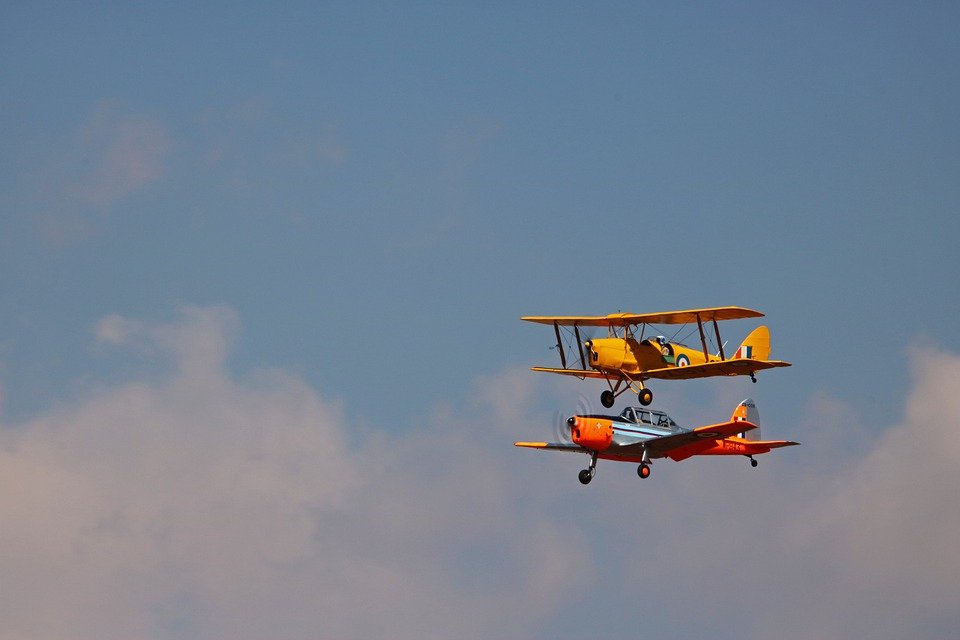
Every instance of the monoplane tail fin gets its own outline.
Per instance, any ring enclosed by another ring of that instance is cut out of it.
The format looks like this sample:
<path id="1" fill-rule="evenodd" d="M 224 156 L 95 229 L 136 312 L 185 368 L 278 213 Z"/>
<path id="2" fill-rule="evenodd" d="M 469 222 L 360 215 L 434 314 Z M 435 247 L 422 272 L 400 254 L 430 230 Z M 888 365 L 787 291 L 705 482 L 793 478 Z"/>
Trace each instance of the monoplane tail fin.
<path id="1" fill-rule="evenodd" d="M 747 440 L 756 441 L 761 440 L 760 431 L 760 423 L 759 412 L 753 400 L 749 398 L 742 401 L 735 409 L 731 417 L 731 422 L 738 422 L 745 421 L 757 426 L 757 428 L 748 431 L 739 433 L 738 436 Z"/>

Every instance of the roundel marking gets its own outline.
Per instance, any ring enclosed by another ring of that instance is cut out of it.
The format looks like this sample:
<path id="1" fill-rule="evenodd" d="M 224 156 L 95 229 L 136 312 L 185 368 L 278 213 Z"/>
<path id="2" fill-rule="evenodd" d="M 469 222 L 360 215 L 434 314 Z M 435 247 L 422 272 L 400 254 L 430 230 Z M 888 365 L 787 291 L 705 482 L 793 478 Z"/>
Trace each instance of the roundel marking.
<path id="1" fill-rule="evenodd" d="M 708 439 L 714 439 L 722 437 L 718 432 L 711 432 L 701 432 L 697 434 L 699 438 Z"/>
<path id="2" fill-rule="evenodd" d="M 676 367 L 684 367 L 689 365 L 689 360 L 687 356 L 681 353 L 676 359 Z"/>

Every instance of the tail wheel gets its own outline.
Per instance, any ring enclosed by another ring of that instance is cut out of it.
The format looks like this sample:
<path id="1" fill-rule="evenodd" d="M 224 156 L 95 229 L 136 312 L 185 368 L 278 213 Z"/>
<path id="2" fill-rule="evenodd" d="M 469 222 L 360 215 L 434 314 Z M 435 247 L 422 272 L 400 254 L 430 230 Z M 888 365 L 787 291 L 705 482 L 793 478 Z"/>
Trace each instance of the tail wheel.
<path id="1" fill-rule="evenodd" d="M 604 407 L 609 408 L 614 405 L 615 397 L 614 393 L 610 390 L 606 390 L 601 393 L 600 399 L 601 403 Z"/>
<path id="2" fill-rule="evenodd" d="M 751 467 L 755 467 L 754 468 L 758 466 L 758 461 L 754 459 L 751 458 L 750 465 L 751 463 Z"/>
<path id="3" fill-rule="evenodd" d="M 638 394 L 639 401 L 643 406 L 647 406 L 651 404 L 653 398 L 653 394 L 651 390 L 646 388 L 640 390 Z"/>
<path id="4" fill-rule="evenodd" d="M 589 484 L 592 479 L 593 475 L 590 469 L 584 469 L 579 472 L 579 481 L 585 485 Z"/>
<path id="5" fill-rule="evenodd" d="M 651 473 L 651 469 L 650 466 L 644 463 L 639 465 L 637 472 L 640 478 L 645 479 L 649 477 Z"/>

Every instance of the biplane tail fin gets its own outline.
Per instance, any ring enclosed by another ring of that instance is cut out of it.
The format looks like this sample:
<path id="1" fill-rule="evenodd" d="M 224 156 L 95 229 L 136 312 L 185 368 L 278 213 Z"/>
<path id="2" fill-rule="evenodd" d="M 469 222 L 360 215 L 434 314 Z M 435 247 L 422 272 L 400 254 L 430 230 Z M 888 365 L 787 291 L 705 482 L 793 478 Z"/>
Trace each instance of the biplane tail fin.
<path id="1" fill-rule="evenodd" d="M 745 359 L 768 360 L 770 353 L 770 333 L 767 326 L 761 325 L 752 331 L 746 338 L 734 354 L 732 359 Z"/>
<path id="2" fill-rule="evenodd" d="M 741 438 L 752 441 L 761 441 L 759 412 L 753 400 L 749 398 L 742 401 L 735 409 L 731 417 L 731 422 L 735 422 L 746 421 L 756 426 L 756 428 L 736 434 Z"/>

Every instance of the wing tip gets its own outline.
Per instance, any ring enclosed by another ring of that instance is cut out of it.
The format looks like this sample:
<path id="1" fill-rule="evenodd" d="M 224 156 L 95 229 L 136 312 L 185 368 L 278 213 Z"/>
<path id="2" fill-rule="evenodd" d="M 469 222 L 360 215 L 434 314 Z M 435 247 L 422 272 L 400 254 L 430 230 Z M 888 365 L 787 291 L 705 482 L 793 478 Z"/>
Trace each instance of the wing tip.
<path id="1" fill-rule="evenodd" d="M 515 442 L 514 446 L 518 447 L 539 449 L 546 448 L 549 444 L 545 442 Z"/>

